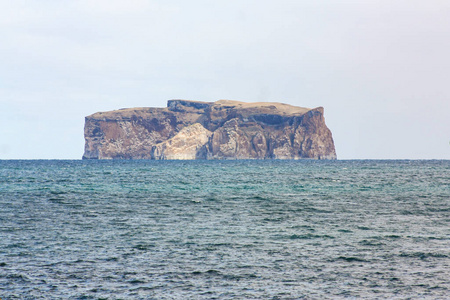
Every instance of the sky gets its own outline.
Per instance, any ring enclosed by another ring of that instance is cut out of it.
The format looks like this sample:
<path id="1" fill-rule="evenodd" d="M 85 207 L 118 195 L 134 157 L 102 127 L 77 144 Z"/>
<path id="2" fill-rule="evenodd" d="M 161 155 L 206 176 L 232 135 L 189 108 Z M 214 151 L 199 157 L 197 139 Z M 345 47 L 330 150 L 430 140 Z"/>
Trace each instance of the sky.
<path id="1" fill-rule="evenodd" d="M 168 99 L 183 99 L 203 101 L 226 99 L 250 102 L 280 102 L 303 107 L 324 107 L 326 124 L 332 132 L 338 159 L 450 159 L 450 1 L 446 0 L 341 0 L 272 0 L 183 1 L 173 0 L 78 0 L 68 1 L 46 0 L 0 0 L 0 159 L 80 159 L 84 151 L 84 117 L 93 113 L 129 107 L 165 107 Z"/>

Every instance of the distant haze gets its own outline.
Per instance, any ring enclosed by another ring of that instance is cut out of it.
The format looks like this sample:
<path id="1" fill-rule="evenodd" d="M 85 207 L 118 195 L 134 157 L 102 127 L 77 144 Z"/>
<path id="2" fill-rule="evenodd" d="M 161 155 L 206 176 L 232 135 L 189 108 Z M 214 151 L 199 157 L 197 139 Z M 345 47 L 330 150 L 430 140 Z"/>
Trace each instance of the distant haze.
<path id="1" fill-rule="evenodd" d="M 450 0 L 301 1 L 254 1 L 248 0 L 232 1 L 146 1 L 142 0 L 50 1 L 0 0 L 0 159 L 81 159 L 84 147 L 83 129 L 85 116 L 97 112 L 129 107 L 165 106 L 168 99 L 187 99 L 203 101 L 226 99 L 253 102 L 270 101 L 312 108 L 323 105 L 328 128 L 333 132 L 338 159 L 450 159 Z"/>

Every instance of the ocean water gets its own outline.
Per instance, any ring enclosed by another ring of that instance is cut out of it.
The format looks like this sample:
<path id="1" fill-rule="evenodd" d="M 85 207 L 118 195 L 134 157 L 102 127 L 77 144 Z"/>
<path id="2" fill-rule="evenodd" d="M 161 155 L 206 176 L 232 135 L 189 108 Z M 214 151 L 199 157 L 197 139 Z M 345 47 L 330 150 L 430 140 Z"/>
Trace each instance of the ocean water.
<path id="1" fill-rule="evenodd" d="M 360 299 L 450 299 L 450 161 L 308 161 L 0 161 L 0 299 Z"/>

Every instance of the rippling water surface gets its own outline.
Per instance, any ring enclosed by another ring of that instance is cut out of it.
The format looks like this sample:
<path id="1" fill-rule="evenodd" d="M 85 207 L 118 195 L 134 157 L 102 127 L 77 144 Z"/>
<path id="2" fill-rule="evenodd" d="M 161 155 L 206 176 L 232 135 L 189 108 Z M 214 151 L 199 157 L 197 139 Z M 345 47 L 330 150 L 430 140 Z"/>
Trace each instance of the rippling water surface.
<path id="1" fill-rule="evenodd" d="M 295 299 L 386 298 L 397 299 L 444 299 L 450 295 L 450 161 L 161 161 L 0 161 L 0 299 Z"/>

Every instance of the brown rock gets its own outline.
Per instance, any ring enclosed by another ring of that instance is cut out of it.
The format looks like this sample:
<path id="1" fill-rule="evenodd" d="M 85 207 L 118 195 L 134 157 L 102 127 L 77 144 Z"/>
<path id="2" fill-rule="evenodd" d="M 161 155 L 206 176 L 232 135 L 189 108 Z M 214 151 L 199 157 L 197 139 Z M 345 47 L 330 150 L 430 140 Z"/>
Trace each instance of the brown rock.
<path id="1" fill-rule="evenodd" d="M 322 107 L 312 109 L 304 108 L 278 103 L 248 103 L 225 100 L 214 102 L 206 102 L 179 100 L 168 100 L 168 108 L 137 108 L 97 113 L 86 117 L 85 130 L 85 148 L 84 159 L 271 159 L 301 159 L 305 158 L 320 159 L 336 159 L 335 149 L 331 133 L 325 124 Z"/>

